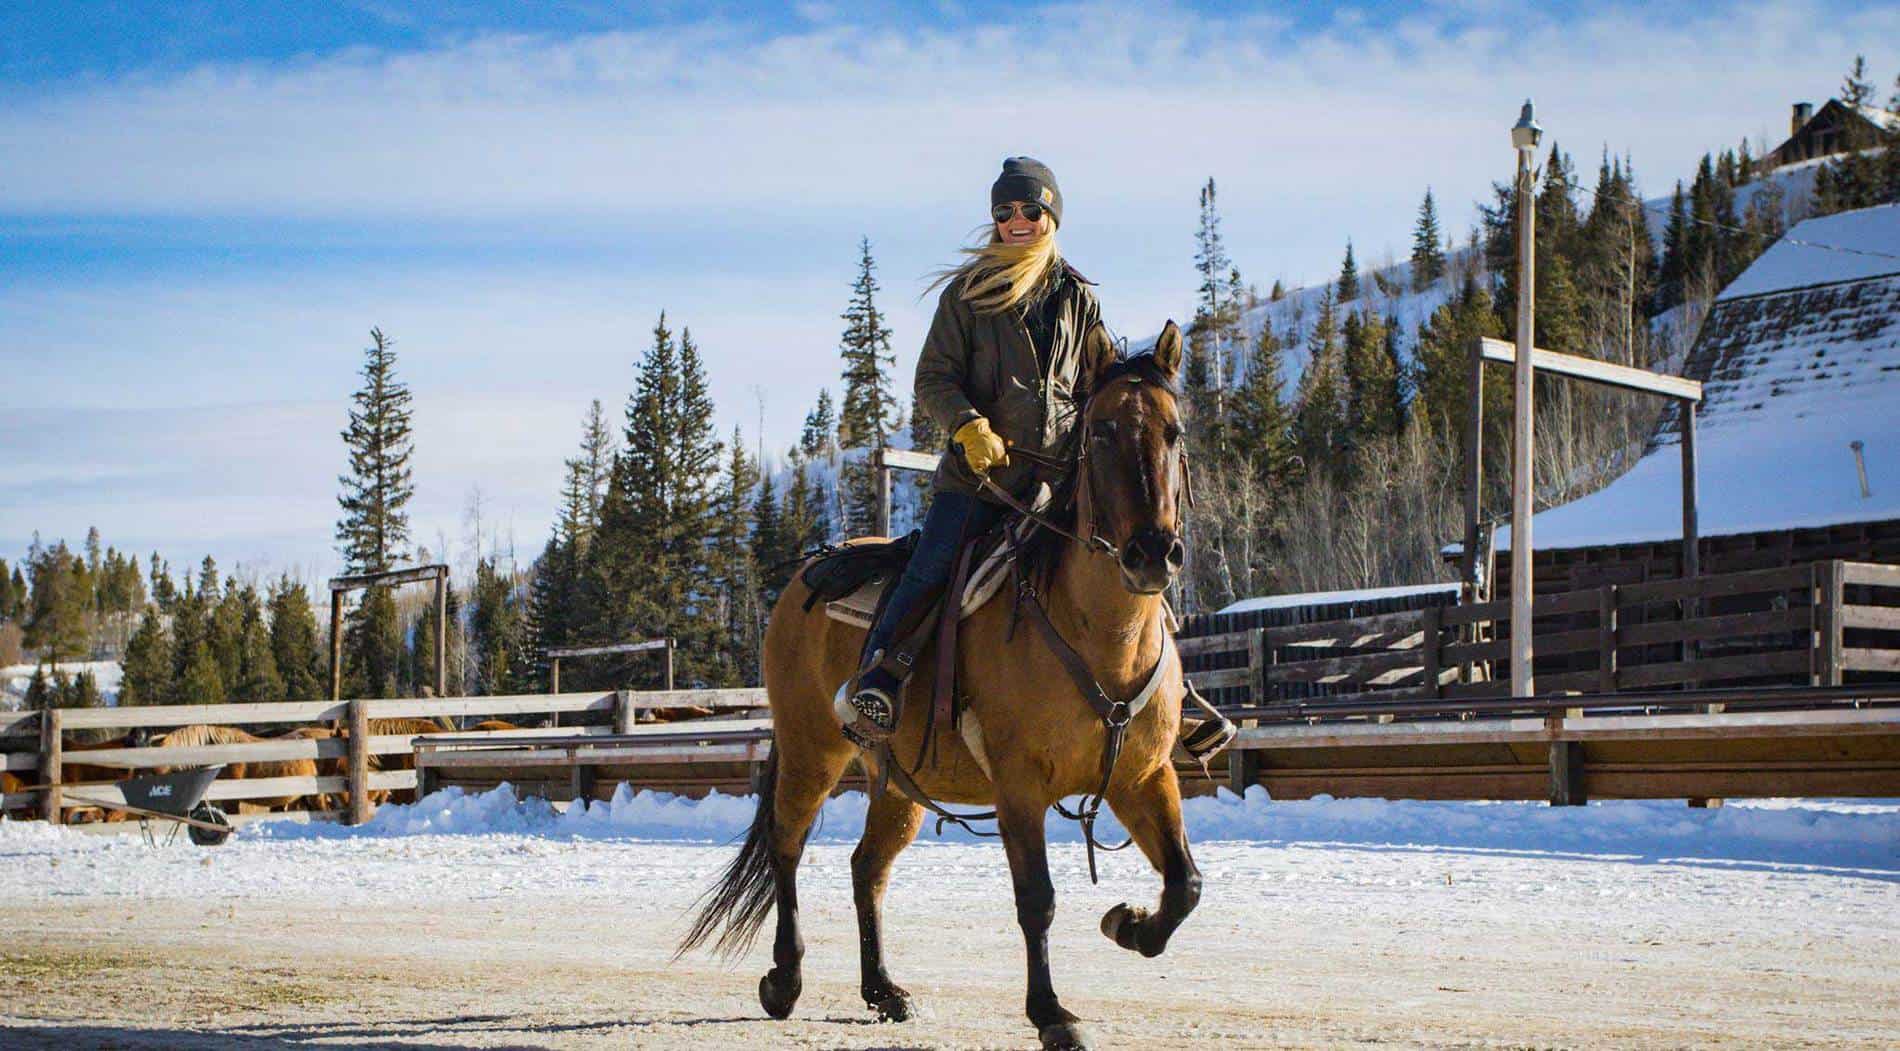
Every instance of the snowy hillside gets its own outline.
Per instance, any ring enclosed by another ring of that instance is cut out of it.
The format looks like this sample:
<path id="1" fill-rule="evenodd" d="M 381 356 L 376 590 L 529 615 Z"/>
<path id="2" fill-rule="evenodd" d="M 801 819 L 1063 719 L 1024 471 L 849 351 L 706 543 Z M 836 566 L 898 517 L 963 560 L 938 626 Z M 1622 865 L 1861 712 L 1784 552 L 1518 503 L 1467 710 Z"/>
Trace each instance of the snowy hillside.
<path id="1" fill-rule="evenodd" d="M 83 672 L 91 672 L 106 705 L 114 705 L 121 686 L 122 670 L 118 661 L 87 661 L 83 662 L 64 662 L 57 666 L 59 671 L 71 677 Z M 16 711 L 20 708 L 37 665 L 32 664 L 16 664 L 0 668 L 0 708 Z"/>

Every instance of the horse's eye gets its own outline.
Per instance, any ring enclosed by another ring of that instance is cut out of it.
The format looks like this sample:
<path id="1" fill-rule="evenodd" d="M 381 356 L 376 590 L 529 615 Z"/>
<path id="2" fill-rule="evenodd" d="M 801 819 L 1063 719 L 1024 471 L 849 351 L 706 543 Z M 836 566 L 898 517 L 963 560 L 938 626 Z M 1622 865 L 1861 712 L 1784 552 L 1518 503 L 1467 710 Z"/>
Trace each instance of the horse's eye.
<path id="1" fill-rule="evenodd" d="M 1117 428 L 1114 420 L 1103 420 L 1095 422 L 1091 429 L 1091 435 L 1094 439 L 1106 441 L 1114 439 Z"/>
<path id="2" fill-rule="evenodd" d="M 1171 446 L 1178 444 L 1182 434 L 1182 430 L 1177 424 L 1169 423 L 1164 430 L 1164 437 L 1167 444 Z"/>

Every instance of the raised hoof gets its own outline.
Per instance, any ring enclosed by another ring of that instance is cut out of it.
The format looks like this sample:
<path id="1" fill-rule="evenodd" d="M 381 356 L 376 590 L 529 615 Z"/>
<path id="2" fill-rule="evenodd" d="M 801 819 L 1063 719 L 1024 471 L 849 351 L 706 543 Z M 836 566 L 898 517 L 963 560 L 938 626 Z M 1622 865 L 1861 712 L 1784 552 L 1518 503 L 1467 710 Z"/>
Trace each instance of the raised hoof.
<path id="1" fill-rule="evenodd" d="M 762 1007 L 770 1017 L 776 1020 L 784 1020 L 790 1016 L 802 989 L 802 980 L 795 974 L 787 981 L 774 980 L 779 971 L 775 968 L 761 977 L 759 984 L 759 998 Z"/>
<path id="2" fill-rule="evenodd" d="M 1103 934 L 1120 947 L 1152 956 L 1141 948 L 1138 937 L 1140 925 L 1148 916 L 1147 909 L 1138 908 L 1127 903 L 1122 903 L 1113 907 L 1103 915 L 1100 926 Z"/>
<path id="3" fill-rule="evenodd" d="M 915 1007 L 911 998 L 907 993 L 899 991 L 869 1004 L 876 1012 L 881 1021 L 890 1022 L 906 1022 L 915 1017 Z"/>
<path id="4" fill-rule="evenodd" d="M 1088 1051 L 1091 1045 L 1085 1030 L 1078 1022 L 1063 1022 L 1040 1027 L 1038 1032 L 1043 1051 Z"/>

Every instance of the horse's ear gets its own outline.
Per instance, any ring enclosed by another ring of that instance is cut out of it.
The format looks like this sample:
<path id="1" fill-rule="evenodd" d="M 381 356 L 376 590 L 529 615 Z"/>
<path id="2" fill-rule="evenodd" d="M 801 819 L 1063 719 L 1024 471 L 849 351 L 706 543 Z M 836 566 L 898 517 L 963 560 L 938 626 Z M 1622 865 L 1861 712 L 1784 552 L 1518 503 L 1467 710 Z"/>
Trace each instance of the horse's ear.
<path id="1" fill-rule="evenodd" d="M 1182 334 L 1175 322 L 1171 318 L 1166 323 L 1155 345 L 1153 356 L 1156 363 L 1171 380 L 1178 374 L 1182 358 Z"/>

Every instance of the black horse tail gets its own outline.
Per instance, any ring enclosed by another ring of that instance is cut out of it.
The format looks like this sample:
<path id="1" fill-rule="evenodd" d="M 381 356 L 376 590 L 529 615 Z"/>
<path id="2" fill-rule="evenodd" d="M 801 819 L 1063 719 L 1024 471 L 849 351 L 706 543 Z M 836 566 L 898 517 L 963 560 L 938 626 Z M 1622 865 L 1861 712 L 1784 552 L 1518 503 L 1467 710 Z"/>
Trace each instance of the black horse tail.
<path id="1" fill-rule="evenodd" d="M 718 930 L 715 951 L 726 958 L 746 951 L 756 939 L 776 900 L 771 850 L 775 831 L 775 792 L 778 775 L 778 756 L 775 743 L 769 752 L 758 786 L 758 807 L 739 853 L 727 866 L 717 882 L 697 899 L 703 904 L 694 923 L 674 955 L 675 959 L 703 945 Z"/>

